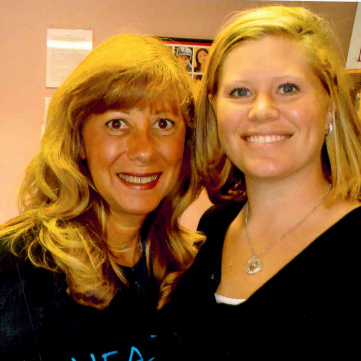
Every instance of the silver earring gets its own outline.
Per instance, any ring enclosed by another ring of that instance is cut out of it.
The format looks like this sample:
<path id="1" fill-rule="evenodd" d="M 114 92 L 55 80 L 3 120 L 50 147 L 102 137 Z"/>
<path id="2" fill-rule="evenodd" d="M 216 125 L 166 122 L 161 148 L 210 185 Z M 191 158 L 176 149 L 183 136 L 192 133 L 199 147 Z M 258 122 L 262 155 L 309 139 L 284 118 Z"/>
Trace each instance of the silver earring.
<path id="1" fill-rule="evenodd" d="M 326 137 L 330 135 L 333 130 L 333 126 L 331 122 L 329 124 L 328 131 L 326 135 Z"/>

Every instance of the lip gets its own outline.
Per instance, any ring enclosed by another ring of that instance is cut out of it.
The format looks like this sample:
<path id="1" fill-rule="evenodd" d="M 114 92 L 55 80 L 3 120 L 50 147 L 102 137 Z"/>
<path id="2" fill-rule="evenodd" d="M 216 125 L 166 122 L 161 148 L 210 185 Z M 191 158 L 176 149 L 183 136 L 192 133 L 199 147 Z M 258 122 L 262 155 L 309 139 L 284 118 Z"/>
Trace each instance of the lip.
<path id="1" fill-rule="evenodd" d="M 251 134 L 249 135 L 243 136 L 242 139 L 249 143 L 256 144 L 271 144 L 278 143 L 285 140 L 289 139 L 293 135 L 291 134 Z"/>
<path id="2" fill-rule="evenodd" d="M 155 187 L 158 183 L 162 173 L 136 173 L 122 172 L 116 174 L 120 182 L 129 188 L 137 190 L 149 190 Z"/>

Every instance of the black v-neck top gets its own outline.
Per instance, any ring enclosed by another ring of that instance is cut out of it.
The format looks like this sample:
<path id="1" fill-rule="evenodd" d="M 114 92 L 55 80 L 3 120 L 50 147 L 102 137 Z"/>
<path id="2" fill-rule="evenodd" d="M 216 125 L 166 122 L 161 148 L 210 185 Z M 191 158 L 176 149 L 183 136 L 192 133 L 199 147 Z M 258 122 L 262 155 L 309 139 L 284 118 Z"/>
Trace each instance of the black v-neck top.
<path id="1" fill-rule="evenodd" d="M 244 205 L 233 203 L 228 205 L 214 206 L 203 215 L 198 229 L 206 234 L 207 240 L 197 256 L 194 264 L 184 277 L 174 295 L 173 306 L 181 311 L 183 322 L 179 319 L 179 330 L 185 334 L 187 329 L 186 324 L 193 329 L 194 334 L 198 334 L 198 345 L 189 345 L 204 354 L 204 359 L 225 360 L 242 360 L 246 358 L 261 359 L 297 359 L 303 357 L 318 357 L 322 359 L 338 356 L 345 360 L 346 355 L 360 355 L 359 342 L 361 335 L 361 238 L 359 225 L 361 221 L 361 207 L 352 211 L 327 230 L 259 289 L 245 302 L 237 306 L 216 303 L 214 296 L 220 281 L 222 250 L 226 231 Z"/>

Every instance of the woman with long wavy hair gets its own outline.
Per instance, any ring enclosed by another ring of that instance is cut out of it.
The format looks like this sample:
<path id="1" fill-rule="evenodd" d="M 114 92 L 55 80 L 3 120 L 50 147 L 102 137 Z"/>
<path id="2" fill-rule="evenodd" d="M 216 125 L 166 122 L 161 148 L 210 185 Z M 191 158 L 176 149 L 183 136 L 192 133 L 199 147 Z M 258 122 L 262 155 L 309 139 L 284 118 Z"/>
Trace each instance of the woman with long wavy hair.
<path id="1" fill-rule="evenodd" d="M 189 76 L 161 41 L 149 36 L 121 35 L 108 39 L 88 55 L 54 95 L 49 108 L 46 128 L 39 152 L 29 165 L 20 193 L 20 215 L 0 226 L 1 251 L 0 282 L 0 359 L 5 360 L 96 360 L 110 358 L 122 360 L 137 358 L 153 359 L 158 353 L 157 313 L 168 301 L 180 277 L 192 263 L 195 254 L 194 243 L 202 238 L 181 227 L 178 222 L 179 217 L 199 192 L 195 179 L 195 160 L 191 148 L 191 139 L 194 132 L 192 86 Z"/>

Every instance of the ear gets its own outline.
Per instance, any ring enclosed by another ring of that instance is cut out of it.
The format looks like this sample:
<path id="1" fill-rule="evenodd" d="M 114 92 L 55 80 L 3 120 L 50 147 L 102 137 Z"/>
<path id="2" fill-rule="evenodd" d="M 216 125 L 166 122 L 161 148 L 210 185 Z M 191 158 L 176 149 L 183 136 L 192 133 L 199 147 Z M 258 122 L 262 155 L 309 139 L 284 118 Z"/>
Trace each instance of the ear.
<path id="1" fill-rule="evenodd" d="M 330 126 L 334 126 L 334 122 L 336 110 L 336 106 L 334 102 L 332 101 L 330 101 L 328 105 L 328 108 L 326 117 L 325 130 L 325 134 L 326 136 L 329 134 L 330 130 Z"/>

